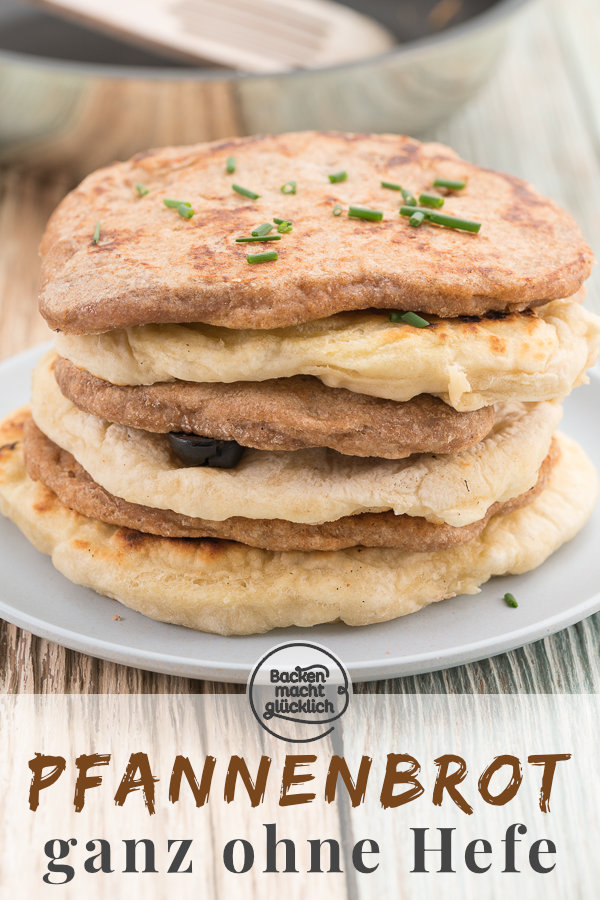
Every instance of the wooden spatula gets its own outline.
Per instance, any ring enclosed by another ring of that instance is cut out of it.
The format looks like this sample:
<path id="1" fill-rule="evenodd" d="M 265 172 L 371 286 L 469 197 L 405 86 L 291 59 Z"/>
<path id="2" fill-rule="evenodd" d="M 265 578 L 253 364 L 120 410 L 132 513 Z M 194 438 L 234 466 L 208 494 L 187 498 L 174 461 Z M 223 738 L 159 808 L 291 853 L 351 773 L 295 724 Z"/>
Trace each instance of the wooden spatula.
<path id="1" fill-rule="evenodd" d="M 292 69 L 325 66 L 384 52 L 394 45 L 395 39 L 387 30 L 371 19 L 331 0 L 31 0 L 35 5 L 137 45 L 148 46 L 176 59 L 194 63 L 211 63 L 251 72 L 272 72 Z"/>

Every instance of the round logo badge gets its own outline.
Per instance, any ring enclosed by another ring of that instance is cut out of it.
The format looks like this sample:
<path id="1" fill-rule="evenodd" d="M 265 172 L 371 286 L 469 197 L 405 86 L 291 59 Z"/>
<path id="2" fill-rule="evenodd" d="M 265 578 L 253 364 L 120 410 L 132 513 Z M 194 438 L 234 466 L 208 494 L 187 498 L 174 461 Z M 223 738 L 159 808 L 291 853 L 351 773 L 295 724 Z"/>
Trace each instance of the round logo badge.
<path id="1" fill-rule="evenodd" d="M 251 708 L 259 724 L 272 736 L 294 743 L 307 743 L 326 737 L 334 730 L 334 724 L 344 713 L 348 707 L 351 689 L 351 682 L 344 665 L 326 648 L 316 644 L 301 642 L 288 642 L 275 647 L 259 660 L 255 666 L 248 681 L 247 694 Z"/>

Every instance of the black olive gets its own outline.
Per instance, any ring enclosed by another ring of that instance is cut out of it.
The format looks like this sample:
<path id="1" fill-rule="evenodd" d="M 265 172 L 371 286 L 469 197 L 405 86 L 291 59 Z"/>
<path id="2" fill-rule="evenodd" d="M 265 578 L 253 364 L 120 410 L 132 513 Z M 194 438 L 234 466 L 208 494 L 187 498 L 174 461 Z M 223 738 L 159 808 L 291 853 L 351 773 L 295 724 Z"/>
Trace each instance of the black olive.
<path id="1" fill-rule="evenodd" d="M 204 466 L 226 468 L 233 468 L 239 461 L 244 452 L 245 448 L 241 446 L 235 441 L 227 441 L 204 437 L 193 434 L 181 433 L 169 433 L 168 437 L 171 448 L 182 463 L 187 466 Z"/>

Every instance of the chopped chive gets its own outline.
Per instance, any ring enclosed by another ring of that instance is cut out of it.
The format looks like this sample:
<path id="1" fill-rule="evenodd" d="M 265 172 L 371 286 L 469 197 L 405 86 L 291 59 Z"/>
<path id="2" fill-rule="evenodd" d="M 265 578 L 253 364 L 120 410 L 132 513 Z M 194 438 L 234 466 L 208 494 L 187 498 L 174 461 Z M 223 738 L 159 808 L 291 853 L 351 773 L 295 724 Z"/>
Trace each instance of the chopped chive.
<path id="1" fill-rule="evenodd" d="M 481 228 L 481 223 L 475 221 L 463 219 L 449 215 L 432 211 L 424 217 L 429 221 L 440 226 L 462 230 L 473 233 L 478 233 Z"/>
<path id="2" fill-rule="evenodd" d="M 421 225 L 425 218 L 425 214 L 419 211 L 415 211 L 409 218 L 409 224 L 414 227 L 417 227 Z"/>
<path id="3" fill-rule="evenodd" d="M 337 217 L 341 215 L 343 211 L 343 207 L 339 204 L 336 204 L 333 208 L 333 215 Z"/>
<path id="4" fill-rule="evenodd" d="M 277 251 L 268 251 L 260 253 L 254 254 L 249 254 L 246 256 L 247 262 L 251 264 L 256 263 L 266 262 L 273 261 L 278 259 L 278 255 Z"/>
<path id="5" fill-rule="evenodd" d="M 95 244 L 98 244 L 100 237 L 101 222 L 98 220 L 95 225 L 95 228 L 93 233 L 93 237 L 92 239 Z"/>
<path id="6" fill-rule="evenodd" d="M 235 184 L 232 184 L 232 190 L 237 193 L 250 199 L 257 200 L 261 196 L 250 190 Z"/>
<path id="7" fill-rule="evenodd" d="M 403 191 L 402 187 L 398 184 L 385 181 L 381 181 L 381 187 L 384 188 L 399 191 Z"/>
<path id="8" fill-rule="evenodd" d="M 282 219 L 277 217 L 273 217 L 273 222 L 278 225 L 282 225 L 287 224 L 291 225 L 292 224 L 292 220 Z"/>
<path id="9" fill-rule="evenodd" d="M 149 192 L 149 188 L 147 188 L 144 184 L 140 183 L 136 183 L 135 188 L 138 195 L 140 197 L 146 196 Z"/>
<path id="10" fill-rule="evenodd" d="M 405 204 L 411 206 L 417 206 L 417 201 L 413 194 L 409 191 L 401 187 L 401 191 Z"/>
<path id="11" fill-rule="evenodd" d="M 416 209 L 411 206 L 402 206 L 400 209 L 400 215 L 409 217 L 418 211 L 423 213 L 426 221 L 446 227 L 467 231 L 473 233 L 478 233 L 481 227 L 481 223 L 475 221 L 463 219 L 429 209 Z"/>
<path id="12" fill-rule="evenodd" d="M 328 176 L 330 183 L 338 183 L 346 181 L 348 176 L 346 171 L 338 171 L 340 172 L 329 174 Z"/>
<path id="13" fill-rule="evenodd" d="M 231 174 L 235 173 L 236 169 L 236 161 L 233 156 L 229 156 L 226 161 L 226 173 Z"/>
<path id="14" fill-rule="evenodd" d="M 164 205 L 169 208 L 173 208 L 177 209 L 181 206 L 186 206 L 191 208 L 191 204 L 189 202 L 170 199 L 165 198 L 163 201 Z"/>
<path id="15" fill-rule="evenodd" d="M 165 198 L 163 201 L 164 205 L 169 208 L 176 208 L 179 215 L 187 219 L 192 218 L 194 214 L 194 211 L 189 202 L 185 201 L 181 201 Z"/>
<path id="16" fill-rule="evenodd" d="M 390 322 L 402 322 L 417 328 L 423 328 L 428 327 L 431 323 L 414 312 L 398 313 L 400 312 L 392 312 L 389 317 Z"/>
<path id="17" fill-rule="evenodd" d="M 280 189 L 281 193 L 286 194 L 296 194 L 297 190 L 297 181 L 289 181 L 282 185 Z"/>
<path id="18" fill-rule="evenodd" d="M 254 237 L 268 235 L 272 231 L 274 226 L 270 223 L 266 222 L 257 227 L 251 231 L 251 235 Z"/>
<path id="19" fill-rule="evenodd" d="M 444 198 L 426 193 L 421 193 L 419 196 L 419 203 L 423 206 L 438 208 L 441 208 L 444 204 Z"/>
<path id="20" fill-rule="evenodd" d="M 277 241 L 282 239 L 280 235 L 264 235 L 260 236 L 241 237 L 236 239 L 236 242 L 241 243 L 259 242 L 268 241 Z"/>
<path id="21" fill-rule="evenodd" d="M 277 229 L 278 233 L 282 234 L 286 233 L 290 233 L 292 230 L 292 223 L 288 221 L 289 222 L 283 222 L 277 225 Z"/>
<path id="22" fill-rule="evenodd" d="M 364 207 L 354 206 L 350 206 L 348 210 L 348 216 L 358 218 L 365 219 L 371 221 L 381 221 L 383 218 L 383 213 L 382 211 Z"/>
<path id="23" fill-rule="evenodd" d="M 503 598 L 505 602 L 509 607 L 516 608 L 518 607 L 518 603 L 512 593 L 505 593 Z"/>
<path id="24" fill-rule="evenodd" d="M 456 180 L 440 178 L 436 178 L 433 183 L 433 187 L 438 187 L 445 188 L 449 190 L 462 190 L 466 185 L 466 180 Z"/>

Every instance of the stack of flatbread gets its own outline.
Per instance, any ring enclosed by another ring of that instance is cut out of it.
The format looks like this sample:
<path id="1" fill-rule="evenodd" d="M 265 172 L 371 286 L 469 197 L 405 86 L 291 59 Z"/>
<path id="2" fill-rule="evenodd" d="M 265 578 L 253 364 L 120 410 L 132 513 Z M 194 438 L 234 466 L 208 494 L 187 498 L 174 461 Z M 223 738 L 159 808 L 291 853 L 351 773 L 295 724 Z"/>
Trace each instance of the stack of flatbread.
<path id="1" fill-rule="evenodd" d="M 388 620 L 458 593 L 473 593 L 493 575 L 524 572 L 540 564 L 584 525 L 596 500 L 596 473 L 577 443 L 557 431 L 563 398 L 584 380 L 600 346 L 600 321 L 581 305 L 593 255 L 570 216 L 518 178 L 478 168 L 445 147 L 396 136 L 303 133 L 150 151 L 90 175 L 55 211 L 44 238 L 40 311 L 58 335 L 55 348 L 35 369 L 31 409 L 21 410 L 3 424 L 0 436 L 0 508 L 65 575 L 152 617 L 226 635 L 340 620 L 355 625 Z"/>

